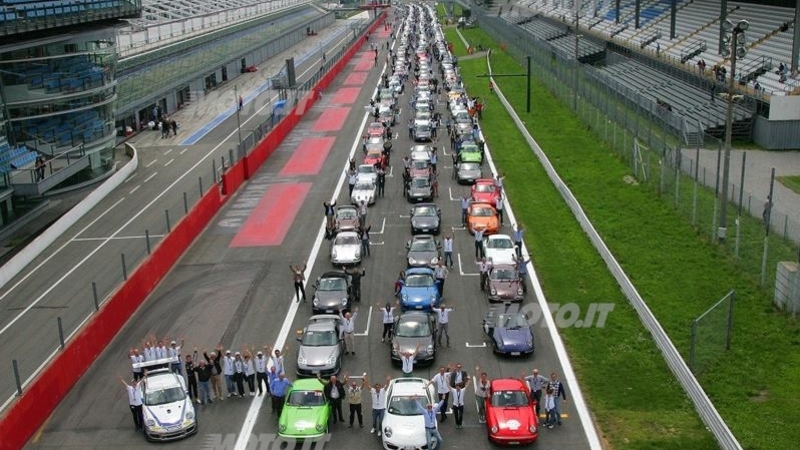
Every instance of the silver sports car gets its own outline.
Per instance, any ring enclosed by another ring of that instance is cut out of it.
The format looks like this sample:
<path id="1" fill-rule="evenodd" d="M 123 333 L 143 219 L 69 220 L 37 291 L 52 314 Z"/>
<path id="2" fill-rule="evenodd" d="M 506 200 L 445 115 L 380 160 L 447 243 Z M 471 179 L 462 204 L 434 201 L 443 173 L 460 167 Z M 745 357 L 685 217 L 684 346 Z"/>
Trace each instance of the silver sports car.
<path id="1" fill-rule="evenodd" d="M 298 351 L 296 372 L 298 376 L 314 377 L 318 375 L 325 377 L 338 374 L 341 368 L 342 356 L 342 342 L 339 338 L 339 315 L 315 315 L 310 318 L 305 328 L 298 332 L 297 340 L 301 343 Z"/>
<path id="2" fill-rule="evenodd" d="M 361 241 L 359 235 L 355 232 L 339 232 L 333 240 L 331 251 L 331 262 L 335 265 L 343 266 L 359 264 L 361 260 Z"/>

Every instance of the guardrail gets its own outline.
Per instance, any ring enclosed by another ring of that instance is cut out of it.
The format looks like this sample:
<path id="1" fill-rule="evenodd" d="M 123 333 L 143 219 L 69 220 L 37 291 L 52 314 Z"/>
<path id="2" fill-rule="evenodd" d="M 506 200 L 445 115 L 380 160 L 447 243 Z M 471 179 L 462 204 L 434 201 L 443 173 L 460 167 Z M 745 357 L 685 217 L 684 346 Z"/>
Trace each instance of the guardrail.
<path id="1" fill-rule="evenodd" d="M 603 259 L 631 305 L 637 312 L 643 325 L 651 334 L 656 345 L 662 353 L 667 364 L 696 408 L 700 417 L 715 437 L 721 448 L 727 450 L 742 450 L 741 446 L 710 400 L 670 339 L 647 305 L 604 242 L 581 207 L 578 201 L 569 188 L 562 180 L 542 149 L 532 137 L 492 77 L 494 90 L 502 104 L 529 145 L 532 151 L 547 172 L 548 176 Z M 490 77 L 492 73 L 490 60 L 486 57 Z"/>

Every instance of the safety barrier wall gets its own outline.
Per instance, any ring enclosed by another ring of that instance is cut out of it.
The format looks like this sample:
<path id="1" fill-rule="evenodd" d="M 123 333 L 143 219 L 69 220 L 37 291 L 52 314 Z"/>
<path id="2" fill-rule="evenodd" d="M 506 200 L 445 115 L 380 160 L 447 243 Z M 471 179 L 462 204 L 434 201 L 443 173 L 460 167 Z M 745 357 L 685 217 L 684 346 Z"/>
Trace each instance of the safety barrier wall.
<path id="1" fill-rule="evenodd" d="M 27 388 L 22 395 L 7 411 L 0 421 L 0 450 L 14 450 L 22 448 L 116 335 L 229 198 L 261 165 L 273 152 L 319 97 L 319 89 L 327 87 L 367 39 L 359 39 L 332 70 L 305 96 L 250 154 L 228 168 L 219 181 L 222 186 L 209 189 L 192 209 L 160 243 L 150 257 L 146 259 L 64 348 Z M 385 16 L 381 16 L 365 31 L 370 34 L 382 21 Z"/>

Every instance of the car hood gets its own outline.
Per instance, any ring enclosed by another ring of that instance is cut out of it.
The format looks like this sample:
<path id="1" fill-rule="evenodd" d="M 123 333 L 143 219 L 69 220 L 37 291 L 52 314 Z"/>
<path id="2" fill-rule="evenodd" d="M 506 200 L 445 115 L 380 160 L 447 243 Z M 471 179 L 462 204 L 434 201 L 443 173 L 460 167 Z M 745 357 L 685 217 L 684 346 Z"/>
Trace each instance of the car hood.
<path id="1" fill-rule="evenodd" d="M 285 406 L 282 412 L 280 422 L 286 426 L 286 431 L 292 433 L 304 433 L 315 434 L 319 432 L 316 429 L 316 423 L 324 421 L 324 411 L 327 406 L 309 407 L 305 407 Z"/>
<path id="2" fill-rule="evenodd" d="M 485 253 L 487 260 L 491 258 L 491 262 L 496 265 L 504 264 L 515 265 L 516 249 L 488 249 Z"/>
<path id="3" fill-rule="evenodd" d="M 526 327 L 520 328 L 502 328 L 498 327 L 494 329 L 494 338 L 497 343 L 506 346 L 504 347 L 529 348 L 529 343 L 533 343 L 532 335 L 530 329 Z"/>
<path id="4" fill-rule="evenodd" d="M 145 419 L 152 418 L 158 426 L 165 427 L 174 426 L 178 425 L 182 422 L 185 412 L 193 411 L 193 406 L 185 398 L 183 400 L 166 404 L 158 405 L 144 405 Z"/>
<path id="5" fill-rule="evenodd" d="M 430 195 L 431 191 L 431 187 L 415 187 L 413 186 L 409 188 L 409 192 L 411 196 L 426 196 Z"/>
<path id="6" fill-rule="evenodd" d="M 343 291 L 318 291 L 315 293 L 315 297 L 318 301 L 318 306 L 322 307 L 341 306 L 341 300 L 348 297 L 347 293 Z"/>
<path id="7" fill-rule="evenodd" d="M 359 224 L 359 222 L 357 218 L 353 219 L 338 220 L 338 227 L 343 230 L 351 230 L 356 228 Z"/>
<path id="8" fill-rule="evenodd" d="M 481 174 L 481 171 L 477 169 L 459 169 L 458 171 L 458 175 L 460 179 L 475 179 L 480 178 Z"/>
<path id="9" fill-rule="evenodd" d="M 511 435 L 530 435 L 529 427 L 536 424 L 533 410 L 530 405 L 521 407 L 493 407 L 487 408 L 487 414 L 488 424 L 498 427 L 500 434 Z"/>
<path id="10" fill-rule="evenodd" d="M 384 440 L 403 446 L 409 446 L 420 447 L 425 445 L 424 419 L 422 415 L 406 416 L 399 416 L 386 413 L 382 423 L 384 430 L 389 426 L 392 430 L 390 438 L 384 437 Z"/>
<path id="11" fill-rule="evenodd" d="M 331 356 L 335 355 L 338 351 L 338 346 L 310 347 L 306 347 L 300 346 L 298 353 L 298 359 L 303 358 L 306 360 L 305 366 L 322 366 L 329 365 L 328 360 Z"/>
<path id="12" fill-rule="evenodd" d="M 407 254 L 410 265 L 428 265 L 435 264 L 438 260 L 439 255 L 437 251 L 412 251 Z M 414 260 L 414 263 L 410 262 Z"/>
<path id="13" fill-rule="evenodd" d="M 430 216 L 414 216 L 411 220 L 412 225 L 416 228 L 436 228 L 439 223 L 438 217 Z"/>
<path id="14" fill-rule="evenodd" d="M 490 290 L 494 290 L 496 293 L 495 295 L 502 297 L 515 297 L 518 295 L 518 291 L 520 287 L 519 281 L 496 280 L 492 280 L 490 283 Z"/>
<path id="15" fill-rule="evenodd" d="M 395 336 L 392 343 L 393 347 L 398 349 L 398 353 L 409 352 L 413 352 L 419 344 L 420 348 L 419 354 L 427 354 L 427 349 L 429 345 L 433 345 L 433 336 L 419 337 L 399 337 Z"/>

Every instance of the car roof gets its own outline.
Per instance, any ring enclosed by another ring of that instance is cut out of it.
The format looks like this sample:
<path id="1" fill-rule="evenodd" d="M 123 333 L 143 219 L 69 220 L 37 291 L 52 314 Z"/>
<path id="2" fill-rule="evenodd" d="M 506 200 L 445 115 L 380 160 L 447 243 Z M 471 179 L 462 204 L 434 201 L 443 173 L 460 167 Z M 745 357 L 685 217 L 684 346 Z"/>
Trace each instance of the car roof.
<path id="1" fill-rule="evenodd" d="M 337 210 L 356 210 L 356 207 L 352 205 L 342 205 L 337 207 Z"/>
<path id="2" fill-rule="evenodd" d="M 438 206 L 434 203 L 419 203 L 412 206 L 413 209 L 422 208 L 434 208 L 438 210 Z"/>
<path id="3" fill-rule="evenodd" d="M 329 272 L 325 272 L 318 278 L 347 278 L 348 275 L 342 271 L 327 271 Z"/>
<path id="4" fill-rule="evenodd" d="M 293 391 L 311 390 L 315 391 L 319 390 L 319 391 L 323 390 L 324 386 L 318 379 L 312 378 L 308 378 L 304 379 L 298 379 L 292 382 L 292 386 L 290 390 Z"/>
<path id="5" fill-rule="evenodd" d="M 505 234 L 494 234 L 496 235 L 492 235 L 488 236 L 488 240 L 512 240 L 511 237 Z"/>
<path id="6" fill-rule="evenodd" d="M 426 241 L 435 240 L 434 236 L 430 234 L 418 234 L 413 236 L 412 237 L 411 241 Z"/>
<path id="7" fill-rule="evenodd" d="M 351 231 L 342 231 L 338 233 L 337 232 L 336 238 L 341 237 L 349 237 L 353 236 L 355 237 L 359 237 L 358 233 Z"/>
<path id="8" fill-rule="evenodd" d="M 517 379 L 509 378 L 503 379 L 495 379 L 491 380 L 491 390 L 526 390 L 525 385 L 521 380 Z"/>
<path id="9" fill-rule="evenodd" d="M 495 208 L 490 204 L 492 203 L 484 202 L 476 202 L 474 201 L 470 203 L 470 207 L 482 207 Z"/>
<path id="10" fill-rule="evenodd" d="M 406 270 L 406 275 L 419 274 L 427 274 L 431 275 L 434 273 L 433 269 L 428 268 L 424 267 L 417 267 L 415 268 L 410 268 Z"/>
<path id="11" fill-rule="evenodd" d="M 427 392 L 425 387 L 427 380 L 420 378 L 398 378 L 390 381 L 390 389 L 393 396 L 407 396 L 420 395 L 427 396 Z"/>
<path id="12" fill-rule="evenodd" d="M 145 381 L 146 388 L 151 390 L 166 389 L 177 387 L 182 387 L 176 375 L 169 370 L 171 369 L 160 369 L 148 372 Z"/>
<path id="13" fill-rule="evenodd" d="M 333 316 L 336 320 L 321 320 L 314 322 L 309 322 L 306 327 L 306 331 L 315 331 L 313 332 L 330 331 L 335 330 L 338 320 L 338 316 Z"/>

